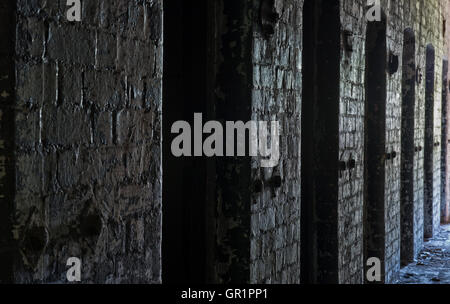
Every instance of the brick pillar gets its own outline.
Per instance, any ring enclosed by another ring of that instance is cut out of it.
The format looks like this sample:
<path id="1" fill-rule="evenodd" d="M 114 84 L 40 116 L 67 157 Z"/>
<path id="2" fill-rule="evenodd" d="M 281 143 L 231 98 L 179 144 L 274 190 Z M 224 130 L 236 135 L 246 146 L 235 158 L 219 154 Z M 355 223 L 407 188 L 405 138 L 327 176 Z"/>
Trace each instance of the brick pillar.
<path id="1" fill-rule="evenodd" d="M 8 62 L 8 69 L 15 72 L 14 92 L 15 125 L 8 136 L 14 136 L 16 145 L 13 149 L 16 161 L 15 171 L 16 181 L 13 200 L 14 204 L 15 237 L 21 253 L 15 256 L 15 281 L 22 283 L 66 282 L 66 262 L 69 257 L 79 257 L 82 262 L 82 283 L 161 283 L 160 249 L 161 245 L 161 153 L 162 1 L 94 0 L 82 0 L 81 22 L 69 22 L 66 15 L 68 8 L 65 1 L 50 1 L 17 1 L 17 15 L 10 10 L 0 20 L 3 24 L 12 16 L 17 16 L 16 31 L 15 67 Z M 7 25 L 10 34 L 1 37 L 13 37 L 11 25 Z M 9 207 L 8 212 L 0 212 L 12 217 L 13 213 Z M 12 61 L 10 49 L 6 60 Z"/>
<path id="2" fill-rule="evenodd" d="M 443 99 L 445 98 L 447 101 L 447 105 L 446 109 L 441 109 L 446 112 L 446 118 L 447 126 L 445 135 L 447 140 L 441 142 L 443 147 L 447 152 L 445 162 L 446 169 L 444 179 L 445 177 L 445 188 L 444 192 L 445 196 L 443 201 L 445 202 L 443 208 L 441 208 L 442 212 L 441 217 L 441 221 L 444 225 L 450 223 L 450 155 L 449 151 L 450 143 L 450 127 L 447 125 L 450 121 L 450 104 L 448 103 L 449 93 L 450 87 L 449 86 L 448 67 L 447 70 L 447 74 L 442 76 L 446 84 L 443 87 Z M 445 20 L 444 37 L 444 57 L 449 58 L 450 54 L 450 37 L 448 34 L 450 30 L 450 5 L 444 3 L 444 16 Z M 447 63 L 448 65 L 448 58 Z"/>
<path id="3" fill-rule="evenodd" d="M 433 45 L 428 45 L 426 51 L 426 81 L 425 104 L 425 132 L 424 155 L 424 233 L 425 237 L 433 237 L 433 205 L 434 177 L 434 161 L 433 157 L 434 153 L 434 99 L 435 91 L 434 93 L 435 75 L 435 51 Z"/>
<path id="4" fill-rule="evenodd" d="M 415 83 L 416 66 L 415 55 L 415 38 L 414 31 L 409 28 L 404 33 L 403 59 L 402 96 L 402 134 L 401 143 L 402 147 L 401 156 L 401 262 L 405 265 L 413 261 L 414 257 L 414 199 L 414 158 L 415 150 L 414 143 L 415 109 L 415 100 L 416 96 Z"/>
<path id="5" fill-rule="evenodd" d="M 365 86 L 366 90 L 365 103 L 365 167 L 364 175 L 365 179 L 364 208 L 364 260 L 365 262 L 372 258 L 378 258 L 382 264 L 382 279 L 384 283 L 385 278 L 385 261 L 387 257 L 385 248 L 386 240 L 385 205 L 385 188 L 386 156 L 386 112 L 387 92 L 386 85 L 387 81 L 386 76 L 387 49 L 386 40 L 386 19 L 383 14 L 383 22 L 372 22 L 368 24 L 366 36 L 366 55 Z M 367 267 L 365 267 L 365 273 L 367 273 Z"/>
<path id="6" fill-rule="evenodd" d="M 304 18 L 303 39 L 303 76 L 302 85 L 303 89 L 302 104 L 302 140 L 301 149 L 302 169 L 301 180 L 302 202 L 301 221 L 302 225 L 301 238 L 302 253 L 301 258 L 301 274 L 303 283 L 339 283 L 338 203 L 339 163 L 339 86 L 340 76 L 339 58 L 341 50 L 340 43 L 341 28 L 339 19 L 340 15 L 338 1 L 319 1 L 311 0 L 305 2 L 303 13 Z"/>
<path id="7" fill-rule="evenodd" d="M 448 60 L 443 60 L 442 85 L 442 126 L 441 141 L 442 145 L 441 156 L 441 223 L 444 224 L 448 223 L 450 219 L 449 209 L 448 190 L 449 179 L 448 154 L 449 141 L 448 130 L 449 117 L 448 108 Z"/>
<path id="8" fill-rule="evenodd" d="M 214 202 L 216 206 L 216 222 L 217 226 L 215 242 L 216 252 L 214 269 L 216 281 L 227 283 L 231 282 L 240 283 L 250 283 L 250 236 L 251 214 L 251 196 L 252 188 L 250 183 L 251 173 L 251 157 L 226 157 L 217 159 L 216 164 L 217 181 Z M 217 73 L 213 84 L 215 92 L 224 92 L 220 94 L 215 94 L 216 109 L 215 114 L 218 121 L 251 121 L 251 106 L 252 96 L 250 86 L 252 82 L 252 61 L 251 52 L 252 48 L 251 21 L 247 19 L 248 12 L 252 12 L 252 1 L 222 0 L 215 3 L 214 8 L 217 18 L 215 22 L 216 30 L 219 36 L 216 42 L 219 45 L 216 56 L 221 59 L 216 68 Z M 229 223 L 236 223 L 234 227 Z M 241 69 L 235 69 L 238 65 Z"/>
<path id="9" fill-rule="evenodd" d="M 15 143 L 14 134 L 14 111 L 13 107 L 15 96 L 14 87 L 15 81 L 14 58 L 13 60 L 15 39 L 14 40 L 15 22 L 15 1 L 9 0 L 0 2 L 0 37 L 2 37 L 2 42 L 0 46 L 0 283 L 11 283 L 13 280 L 13 266 L 14 258 L 17 253 L 12 238 L 12 219 L 14 205 L 13 202 L 15 185 L 14 158 L 13 152 Z"/>

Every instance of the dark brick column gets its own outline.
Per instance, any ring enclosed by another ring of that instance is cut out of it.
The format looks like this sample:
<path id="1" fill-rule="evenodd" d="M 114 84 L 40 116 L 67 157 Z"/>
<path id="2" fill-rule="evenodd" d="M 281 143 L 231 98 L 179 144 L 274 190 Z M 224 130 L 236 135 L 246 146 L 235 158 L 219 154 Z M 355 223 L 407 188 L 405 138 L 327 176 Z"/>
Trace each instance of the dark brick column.
<path id="1" fill-rule="evenodd" d="M 385 183 L 386 161 L 392 155 L 386 155 L 386 120 L 387 82 L 386 65 L 387 59 L 386 26 L 386 20 L 384 14 L 382 22 L 370 22 L 367 27 L 366 44 L 366 57 L 365 84 L 366 88 L 365 97 L 365 168 L 364 175 L 365 179 L 364 208 L 364 264 L 372 257 L 380 259 L 382 264 L 382 280 L 385 281 L 385 261 L 386 257 L 385 248 L 386 237 L 385 236 Z M 364 271 L 367 273 L 367 266 Z"/>
<path id="2" fill-rule="evenodd" d="M 424 234 L 427 238 L 433 236 L 433 205 L 434 177 L 434 120 L 435 72 L 435 50 L 432 45 L 428 45 L 426 51 L 426 77 L 425 108 L 425 123 L 424 158 Z"/>
<path id="3" fill-rule="evenodd" d="M 16 31 L 15 68 L 9 63 L 8 68 L 15 71 L 18 79 L 7 84 L 14 87 L 13 99 L 15 124 L 12 130 L 16 145 L 12 150 L 16 158 L 16 184 L 6 189 L 14 192 L 14 234 L 21 253 L 15 256 L 15 281 L 23 283 L 36 282 L 66 282 L 66 261 L 70 256 L 82 259 L 82 283 L 161 283 L 161 204 L 162 170 L 161 166 L 162 0 L 151 1 L 145 0 L 82 0 L 81 22 L 68 22 L 66 1 L 32 1 L 18 0 L 16 15 L 7 7 L 8 12 L 1 22 L 17 17 Z M 12 61 L 11 49 L 5 58 Z M 4 214 L 13 215 L 9 208 Z"/>
<path id="4" fill-rule="evenodd" d="M 215 269 L 216 281 L 227 283 L 245 283 L 250 282 L 250 236 L 251 214 L 251 161 L 251 157 L 230 157 L 216 159 L 217 180 L 215 198 L 216 227 L 216 246 Z M 216 67 L 216 77 L 214 83 L 214 92 L 224 92 L 214 96 L 216 108 L 215 114 L 217 121 L 251 121 L 251 106 L 252 96 L 251 92 L 252 74 L 252 22 L 247 18 L 255 13 L 252 9 L 252 1 L 222 0 L 215 3 L 214 8 L 217 18 L 215 22 L 218 37 L 216 43 L 218 63 Z"/>
<path id="5" fill-rule="evenodd" d="M 17 252 L 12 239 L 12 227 L 14 203 L 15 182 L 14 161 L 14 111 L 13 107 L 15 95 L 14 89 L 15 81 L 14 58 L 13 59 L 15 41 L 14 37 L 15 27 L 15 0 L 8 0 L 0 2 L 0 35 L 2 42 L 0 45 L 0 283 L 11 283 L 13 280 L 13 262 Z"/>
<path id="6" fill-rule="evenodd" d="M 305 2 L 303 13 L 304 18 L 303 57 L 302 134 L 301 157 L 302 163 L 301 186 L 302 195 L 301 228 L 301 274 L 303 283 L 338 283 L 339 279 L 338 261 L 339 257 L 338 222 L 339 144 L 339 92 L 340 70 L 339 62 L 341 49 L 340 44 L 341 31 L 339 17 L 339 1 L 319 1 L 311 0 Z"/>
<path id="7" fill-rule="evenodd" d="M 448 170 L 449 170 L 447 162 L 448 154 L 448 147 L 450 143 L 448 133 L 449 129 L 448 122 L 449 124 L 448 97 L 448 92 L 449 88 L 448 83 L 448 60 L 443 60 L 442 83 L 442 111 L 441 118 L 442 116 L 441 151 L 441 223 L 446 224 L 449 220 L 449 200 L 447 199 L 448 193 L 448 186 L 449 182 L 447 178 L 449 173 Z"/>
<path id="8" fill-rule="evenodd" d="M 415 104 L 416 92 L 415 87 L 416 83 L 415 78 L 416 71 L 415 54 L 415 37 L 413 29 L 408 29 L 404 31 L 402 92 L 402 134 L 401 143 L 402 147 L 401 156 L 401 216 L 401 260 L 403 264 L 409 264 L 414 258 L 414 170 L 414 156 L 415 152 L 414 139 L 415 113 Z"/>

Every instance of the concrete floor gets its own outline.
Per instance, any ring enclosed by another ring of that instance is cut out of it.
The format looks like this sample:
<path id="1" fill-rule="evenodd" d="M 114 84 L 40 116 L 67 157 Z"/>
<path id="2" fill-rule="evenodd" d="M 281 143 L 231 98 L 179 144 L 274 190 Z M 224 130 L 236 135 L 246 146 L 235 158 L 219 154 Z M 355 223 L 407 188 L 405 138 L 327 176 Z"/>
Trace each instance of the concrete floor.
<path id="1" fill-rule="evenodd" d="M 417 261 L 405 267 L 401 270 L 400 277 L 398 284 L 450 284 L 450 225 L 441 226 L 441 232 L 436 237 L 425 242 L 424 248 L 419 255 Z"/>

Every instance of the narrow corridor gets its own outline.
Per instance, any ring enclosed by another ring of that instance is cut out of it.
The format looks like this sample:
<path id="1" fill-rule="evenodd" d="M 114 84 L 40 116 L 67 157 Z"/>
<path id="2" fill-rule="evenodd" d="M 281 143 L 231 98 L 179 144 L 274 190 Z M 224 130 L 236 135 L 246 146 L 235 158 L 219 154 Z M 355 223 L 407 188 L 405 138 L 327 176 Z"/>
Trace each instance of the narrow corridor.
<path id="1" fill-rule="evenodd" d="M 63 283 L 102 284 L 305 284 L 345 284 L 450 283 L 450 225 L 450 203 L 450 95 L 449 84 L 450 32 L 450 0 L 76 0 L 73 8 L 62 0 L 44 1 L 4 0 L 0 2 L 0 27 L 2 35 L 0 70 L 0 283 L 30 284 Z M 80 18 L 69 15 L 76 8 Z M 71 275 L 73 266 L 79 275 Z"/>
<path id="2" fill-rule="evenodd" d="M 400 273 L 400 278 L 397 283 L 402 284 L 450 284 L 450 225 L 441 226 L 441 231 L 435 238 L 425 241 L 424 248 L 420 253 L 417 261 L 403 268 Z"/>

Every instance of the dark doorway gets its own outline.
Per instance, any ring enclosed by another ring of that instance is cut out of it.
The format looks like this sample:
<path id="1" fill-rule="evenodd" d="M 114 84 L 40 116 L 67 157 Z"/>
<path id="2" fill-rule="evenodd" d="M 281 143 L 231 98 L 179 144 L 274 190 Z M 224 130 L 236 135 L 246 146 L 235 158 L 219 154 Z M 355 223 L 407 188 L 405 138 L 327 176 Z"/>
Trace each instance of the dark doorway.
<path id="1" fill-rule="evenodd" d="M 365 180 L 364 193 L 364 266 L 369 258 L 379 258 L 382 264 L 382 281 L 384 281 L 385 237 L 385 164 L 386 156 L 385 152 L 386 138 L 386 96 L 387 92 L 386 83 L 387 72 L 386 25 L 386 18 L 383 14 L 383 18 L 381 22 L 369 22 L 367 26 L 366 41 L 365 95 L 365 157 L 364 176 Z M 368 269 L 364 269 L 366 274 Z"/>
<path id="2" fill-rule="evenodd" d="M 189 157 L 175 158 L 171 152 L 171 140 L 178 134 L 171 134 L 171 126 L 175 121 L 182 120 L 189 122 L 193 126 L 194 113 L 202 113 L 206 118 L 207 80 L 207 19 L 207 0 L 191 1 L 171 0 L 164 2 L 164 67 L 163 90 L 163 227 L 162 250 L 162 274 L 164 283 L 204 283 L 206 279 L 206 210 L 205 206 L 206 192 L 206 160 L 202 157 Z"/>
<path id="3" fill-rule="evenodd" d="M 448 72 L 448 60 L 443 60 L 442 83 L 442 116 L 441 152 L 441 223 L 444 224 L 447 222 L 448 205 L 447 198 L 447 187 L 448 183 L 447 178 L 448 173 L 447 162 L 449 138 L 448 137 Z"/>
<path id="4" fill-rule="evenodd" d="M 306 283 L 338 283 L 338 205 L 339 109 L 340 51 L 340 8 L 339 1 L 307 0 L 304 5 L 303 52 L 302 138 L 302 173 L 301 248 L 301 282 Z"/>
<path id="5" fill-rule="evenodd" d="M 415 123 L 415 73 L 416 69 L 415 58 L 415 37 L 413 29 L 406 29 L 404 33 L 402 84 L 402 114 L 401 165 L 401 261 L 402 265 L 406 265 L 413 261 L 414 257 L 414 164 L 415 144 L 414 146 Z"/>
<path id="6" fill-rule="evenodd" d="M 426 47 L 426 78 L 425 101 L 425 127 L 424 160 L 424 237 L 429 238 L 433 237 L 433 197 L 434 187 L 433 183 L 434 175 L 434 160 L 433 162 L 434 154 L 434 93 L 435 85 L 434 87 L 435 75 L 435 49 L 431 44 Z"/>

